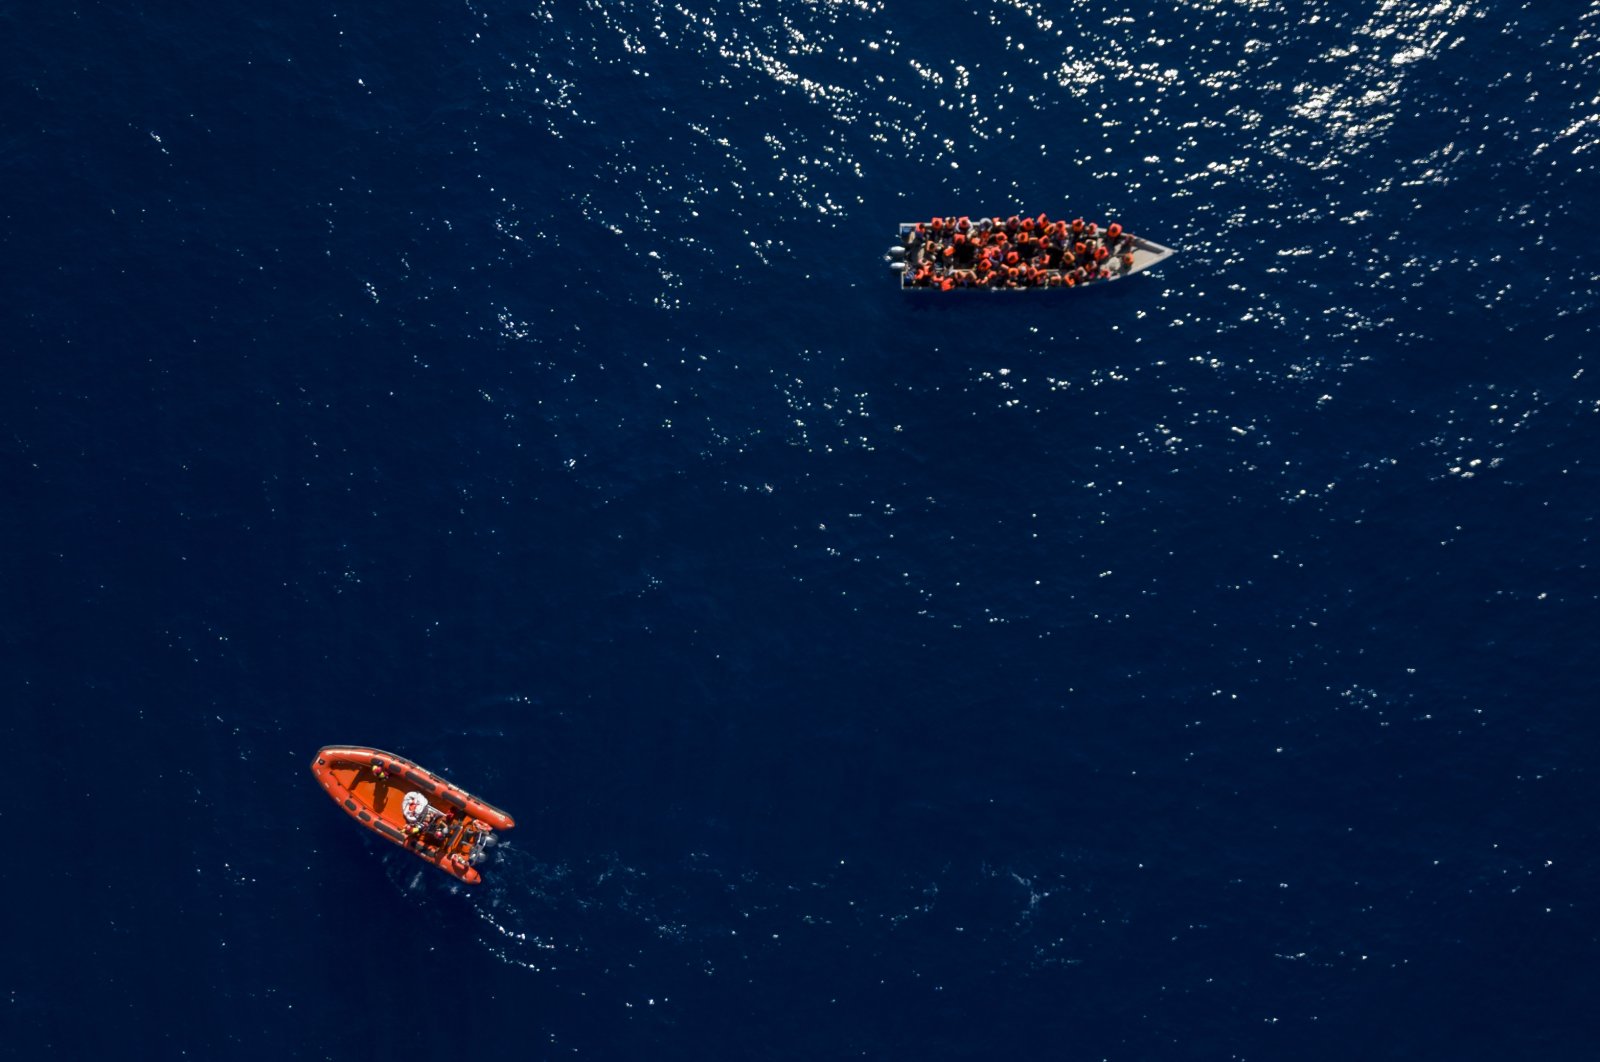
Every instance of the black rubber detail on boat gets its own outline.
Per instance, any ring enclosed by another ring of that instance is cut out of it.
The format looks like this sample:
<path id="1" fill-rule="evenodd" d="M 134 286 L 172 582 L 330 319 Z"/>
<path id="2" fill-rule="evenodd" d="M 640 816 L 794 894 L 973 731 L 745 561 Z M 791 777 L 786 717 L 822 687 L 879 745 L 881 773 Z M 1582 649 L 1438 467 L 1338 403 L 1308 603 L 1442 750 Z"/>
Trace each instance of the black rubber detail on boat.
<path id="1" fill-rule="evenodd" d="M 421 776 L 408 769 L 404 773 L 405 779 L 418 786 L 419 788 L 432 793 L 436 787 L 432 780 Z"/>
<path id="2" fill-rule="evenodd" d="M 381 819 L 373 824 L 380 832 L 394 840 L 399 841 L 403 843 L 404 838 L 400 831 Z"/>
<path id="3" fill-rule="evenodd" d="M 361 811 L 357 813 L 359 818 L 362 822 L 370 822 L 370 816 L 366 811 Z"/>
<path id="4" fill-rule="evenodd" d="M 349 809 L 353 811 L 357 809 L 356 803 L 350 799 L 346 799 L 343 804 Z"/>

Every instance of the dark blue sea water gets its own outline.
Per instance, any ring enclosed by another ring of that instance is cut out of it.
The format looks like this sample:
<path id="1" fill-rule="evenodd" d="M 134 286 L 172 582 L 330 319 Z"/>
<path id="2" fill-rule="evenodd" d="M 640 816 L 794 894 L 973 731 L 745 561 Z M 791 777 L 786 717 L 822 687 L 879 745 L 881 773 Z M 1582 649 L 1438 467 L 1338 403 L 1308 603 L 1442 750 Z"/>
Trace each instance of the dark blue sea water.
<path id="1" fill-rule="evenodd" d="M 0 1054 L 21 1059 L 595 1058 L 600 1059 L 1596 1059 L 1596 717 L 1600 7 L 1587 0 L 1193 0 L 897 4 L 790 0 L 479 0 L 442 5 L 10 4 L 0 11 L 0 359 L 0 701 L 8 758 Z M 1182 254 L 1129 282 L 1059 297 L 905 298 L 881 261 L 897 222 L 950 212 L 1113 217 Z M 406 754 L 510 810 L 520 822 L 470 891 L 353 825 L 312 781 L 307 764 L 323 743 L 367 743 Z"/>

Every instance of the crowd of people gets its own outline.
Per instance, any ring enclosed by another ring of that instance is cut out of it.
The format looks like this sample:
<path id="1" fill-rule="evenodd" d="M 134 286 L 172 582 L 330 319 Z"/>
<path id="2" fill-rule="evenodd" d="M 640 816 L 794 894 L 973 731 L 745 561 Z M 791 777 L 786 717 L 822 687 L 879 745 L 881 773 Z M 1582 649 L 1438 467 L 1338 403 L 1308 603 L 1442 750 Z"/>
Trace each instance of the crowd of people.
<path id="1" fill-rule="evenodd" d="M 979 288 L 1072 287 L 1114 277 L 1133 267 L 1135 239 L 1114 222 L 1102 228 L 1097 222 L 1052 220 L 1043 212 L 1036 218 L 936 218 L 916 224 L 904 237 L 906 263 L 903 285 L 941 289 Z"/>

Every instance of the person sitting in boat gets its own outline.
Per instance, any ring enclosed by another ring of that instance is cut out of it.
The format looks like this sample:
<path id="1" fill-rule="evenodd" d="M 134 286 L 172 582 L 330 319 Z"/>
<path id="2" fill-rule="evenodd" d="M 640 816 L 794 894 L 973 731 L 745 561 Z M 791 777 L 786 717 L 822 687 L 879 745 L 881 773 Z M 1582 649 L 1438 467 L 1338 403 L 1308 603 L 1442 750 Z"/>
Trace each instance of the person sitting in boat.
<path id="1" fill-rule="evenodd" d="M 388 776 L 386 765 L 383 760 L 374 758 L 371 762 L 373 776 L 376 781 L 381 783 L 388 781 Z"/>

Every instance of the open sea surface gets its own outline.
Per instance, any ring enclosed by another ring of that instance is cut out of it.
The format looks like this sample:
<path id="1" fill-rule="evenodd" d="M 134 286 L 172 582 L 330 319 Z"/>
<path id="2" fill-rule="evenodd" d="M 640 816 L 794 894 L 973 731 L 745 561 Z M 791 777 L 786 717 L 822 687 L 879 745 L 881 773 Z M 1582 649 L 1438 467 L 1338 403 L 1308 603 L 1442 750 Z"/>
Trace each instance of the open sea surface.
<path id="1" fill-rule="evenodd" d="M 546 1059 L 1591 1060 L 1600 1058 L 1595 660 L 1600 449 L 1600 4 L 1593 0 L 976 0 L 547 0 L 268 7 L 63 2 L 0 7 L 0 727 L 7 753 L 0 1057 L 23 1059 Z M 882 258 L 901 220 L 1038 211 L 1121 222 L 1181 253 L 1140 277 L 1079 293 L 942 297 L 899 292 Z M 350 823 L 306 770 L 326 743 L 371 744 L 413 757 L 517 816 L 470 890 Z"/>

